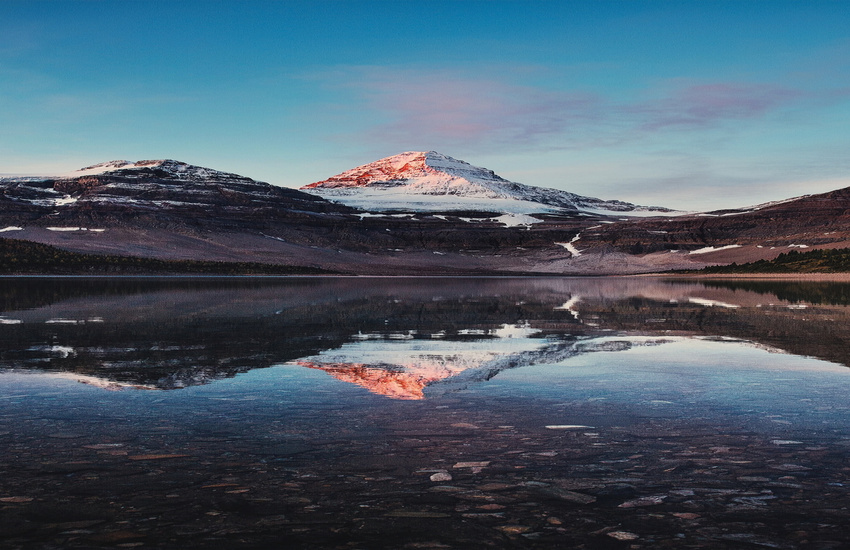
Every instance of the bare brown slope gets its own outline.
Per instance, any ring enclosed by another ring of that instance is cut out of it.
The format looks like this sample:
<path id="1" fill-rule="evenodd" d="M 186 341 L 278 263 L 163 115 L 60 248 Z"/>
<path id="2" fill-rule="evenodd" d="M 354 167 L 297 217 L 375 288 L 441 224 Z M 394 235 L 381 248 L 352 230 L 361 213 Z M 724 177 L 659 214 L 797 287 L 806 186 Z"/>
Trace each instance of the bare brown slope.
<path id="1" fill-rule="evenodd" d="M 823 246 L 835 247 L 850 240 L 850 187 L 823 194 L 807 196 L 758 208 L 720 211 L 674 218 L 641 219 L 606 225 L 582 234 L 581 244 L 590 249 L 608 245 L 635 254 L 674 250 L 692 250 L 708 246 L 720 247 L 730 245 L 771 248 L 778 251 L 774 253 L 764 253 L 767 258 L 777 255 L 790 245 Z"/>

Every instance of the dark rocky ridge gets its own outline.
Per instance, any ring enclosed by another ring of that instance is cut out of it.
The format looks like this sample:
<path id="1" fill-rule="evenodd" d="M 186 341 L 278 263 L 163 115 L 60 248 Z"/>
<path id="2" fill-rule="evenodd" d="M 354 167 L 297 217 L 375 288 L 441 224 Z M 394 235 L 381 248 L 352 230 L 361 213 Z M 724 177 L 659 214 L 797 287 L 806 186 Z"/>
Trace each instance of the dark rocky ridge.
<path id="1" fill-rule="evenodd" d="M 303 220 L 318 214 L 344 214 L 352 210 L 295 190 L 278 187 L 237 175 L 207 170 L 201 173 L 196 168 L 168 159 L 159 165 L 136 169 L 119 169 L 102 174 L 60 179 L 47 179 L 39 181 L 6 180 L 0 188 L 0 203 L 3 209 L 4 221 L 42 224 L 66 221 L 88 221 L 119 225 L 131 213 L 130 217 L 156 223 L 193 224 L 189 214 L 203 214 L 193 221 L 198 224 L 206 219 L 221 218 L 262 224 L 265 218 L 298 217 Z M 176 170 L 181 167 L 195 168 L 195 170 Z M 21 213 L 17 218 L 12 214 L 16 209 Z"/>

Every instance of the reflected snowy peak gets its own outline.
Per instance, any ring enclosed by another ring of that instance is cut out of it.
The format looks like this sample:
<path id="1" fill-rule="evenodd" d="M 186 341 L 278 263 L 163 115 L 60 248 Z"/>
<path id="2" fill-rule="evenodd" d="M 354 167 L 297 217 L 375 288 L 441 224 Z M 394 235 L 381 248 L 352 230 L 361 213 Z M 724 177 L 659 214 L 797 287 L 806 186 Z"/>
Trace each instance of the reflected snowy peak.
<path id="1" fill-rule="evenodd" d="M 462 389 L 472 383 L 489 380 L 503 370 L 545 363 L 557 364 L 579 354 L 603 351 L 625 351 L 636 345 L 655 345 L 667 341 L 643 337 L 625 338 L 604 337 L 584 339 L 563 337 L 542 337 L 541 332 L 524 325 L 504 325 L 498 329 L 490 330 L 476 339 L 397 339 L 391 334 L 382 339 L 378 335 L 291 362 L 295 365 L 323 371 L 342 381 L 358 385 L 374 393 L 396 399 L 419 400 L 431 395 Z"/>

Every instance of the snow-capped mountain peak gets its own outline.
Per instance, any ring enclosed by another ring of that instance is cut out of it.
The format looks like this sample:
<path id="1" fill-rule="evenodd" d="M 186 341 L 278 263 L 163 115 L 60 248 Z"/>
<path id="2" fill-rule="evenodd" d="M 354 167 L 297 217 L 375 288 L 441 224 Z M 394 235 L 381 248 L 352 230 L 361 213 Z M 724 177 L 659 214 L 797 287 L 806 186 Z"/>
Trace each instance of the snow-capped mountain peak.
<path id="1" fill-rule="evenodd" d="M 0 180 L 0 197 L 23 204 L 28 203 L 33 206 L 72 209 L 97 204 L 166 211 L 178 208 L 205 208 L 218 207 L 236 209 L 248 209 L 256 207 L 275 207 L 282 203 L 290 204 L 294 201 L 308 210 L 313 206 L 324 202 L 311 195 L 290 189 L 278 187 L 243 176 L 194 165 L 171 159 L 134 161 L 114 160 L 93 165 L 63 175 Z"/>
<path id="2" fill-rule="evenodd" d="M 428 152 L 406 152 L 357 167 L 323 181 L 311 184 L 301 188 L 322 191 L 332 189 L 348 189 L 362 187 L 405 187 L 419 194 L 492 195 L 500 195 L 493 184 L 510 184 L 491 170 L 473 166 L 468 163 L 433 151 Z"/>
<path id="3" fill-rule="evenodd" d="M 92 165 L 61 176 L 61 178 L 66 179 L 88 176 L 113 175 L 128 177 L 142 176 L 149 177 L 153 171 L 157 177 L 176 178 L 195 181 L 207 179 L 248 180 L 245 177 L 198 166 L 171 159 L 160 159 L 158 160 L 144 160 L 133 162 L 125 160 L 115 160 Z"/>
<path id="4" fill-rule="evenodd" d="M 325 180 L 305 186 L 300 189 L 328 199 L 369 211 L 409 210 L 420 211 L 445 211 L 474 210 L 515 214 L 525 214 L 551 212 L 591 212 L 595 214 L 612 213 L 630 215 L 659 215 L 670 210 L 653 207 L 642 207 L 620 201 L 607 201 L 578 195 L 565 191 L 531 186 L 509 181 L 491 171 L 434 151 L 422 152 L 406 152 L 353 168 Z"/>

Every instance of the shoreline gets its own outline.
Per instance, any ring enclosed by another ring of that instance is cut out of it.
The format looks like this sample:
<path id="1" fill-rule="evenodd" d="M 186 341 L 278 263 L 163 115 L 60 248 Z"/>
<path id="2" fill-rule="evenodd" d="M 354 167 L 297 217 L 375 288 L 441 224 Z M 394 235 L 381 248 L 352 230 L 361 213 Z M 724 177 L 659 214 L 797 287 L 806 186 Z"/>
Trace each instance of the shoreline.
<path id="1" fill-rule="evenodd" d="M 816 282 L 850 282 L 850 273 L 775 273 L 753 274 L 675 274 L 655 273 L 641 276 L 655 277 L 669 279 L 690 279 L 707 280 L 730 279 L 767 280 L 792 280 Z"/>
<path id="2" fill-rule="evenodd" d="M 123 273 L 55 274 L 0 274 L 0 279 L 57 279 L 102 278 L 119 279 L 123 278 L 200 279 L 281 279 L 306 278 L 482 278 L 545 278 L 568 279 L 643 278 L 712 280 L 725 279 L 774 280 L 784 280 L 850 282 L 850 272 L 838 273 L 796 273 L 732 274 L 669 273 L 597 274 L 508 273 L 501 273 L 462 274 L 450 273 L 422 274 L 365 274 L 343 273 L 289 274 L 224 274 L 180 273 Z"/>

